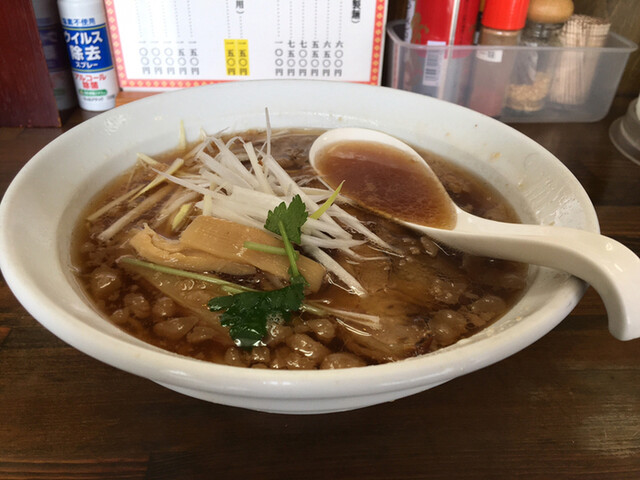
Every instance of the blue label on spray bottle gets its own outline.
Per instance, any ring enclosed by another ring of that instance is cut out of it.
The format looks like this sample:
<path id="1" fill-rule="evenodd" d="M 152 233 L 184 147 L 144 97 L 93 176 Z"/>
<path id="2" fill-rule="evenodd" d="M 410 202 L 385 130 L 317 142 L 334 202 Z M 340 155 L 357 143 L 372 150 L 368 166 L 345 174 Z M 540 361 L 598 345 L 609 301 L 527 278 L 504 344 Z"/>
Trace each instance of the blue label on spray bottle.
<path id="1" fill-rule="evenodd" d="M 76 72 L 85 73 L 93 73 L 106 71 L 113 68 L 113 63 L 108 40 L 107 28 L 105 24 L 100 25 L 82 26 L 73 26 L 65 25 L 63 29 L 71 63 L 72 70 Z"/>

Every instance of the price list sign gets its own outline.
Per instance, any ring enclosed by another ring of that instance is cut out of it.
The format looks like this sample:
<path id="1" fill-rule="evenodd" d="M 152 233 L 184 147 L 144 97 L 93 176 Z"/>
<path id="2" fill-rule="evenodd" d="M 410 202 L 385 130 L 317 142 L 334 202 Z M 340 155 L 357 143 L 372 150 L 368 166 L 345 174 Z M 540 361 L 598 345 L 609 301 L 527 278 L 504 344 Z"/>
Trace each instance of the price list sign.
<path id="1" fill-rule="evenodd" d="M 105 0 L 118 77 L 122 90 L 164 90 L 227 81 L 254 79 L 316 79 L 349 81 L 376 85 L 380 83 L 387 0 L 221 0 L 214 2 L 207 0 Z"/>

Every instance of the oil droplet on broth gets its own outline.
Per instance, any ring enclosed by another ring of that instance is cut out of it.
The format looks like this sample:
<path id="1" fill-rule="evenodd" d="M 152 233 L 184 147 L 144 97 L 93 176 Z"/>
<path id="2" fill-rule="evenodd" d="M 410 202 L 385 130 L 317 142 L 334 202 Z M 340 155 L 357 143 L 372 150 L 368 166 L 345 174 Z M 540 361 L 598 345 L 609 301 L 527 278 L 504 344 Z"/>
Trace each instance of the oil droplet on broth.
<path id="1" fill-rule="evenodd" d="M 316 170 L 333 189 L 345 181 L 340 192 L 362 206 L 383 215 L 414 223 L 437 228 L 450 229 L 455 225 L 456 219 L 455 207 L 439 180 L 407 154 L 395 148 L 380 143 L 370 142 L 344 141 L 320 151 L 315 162 Z"/>

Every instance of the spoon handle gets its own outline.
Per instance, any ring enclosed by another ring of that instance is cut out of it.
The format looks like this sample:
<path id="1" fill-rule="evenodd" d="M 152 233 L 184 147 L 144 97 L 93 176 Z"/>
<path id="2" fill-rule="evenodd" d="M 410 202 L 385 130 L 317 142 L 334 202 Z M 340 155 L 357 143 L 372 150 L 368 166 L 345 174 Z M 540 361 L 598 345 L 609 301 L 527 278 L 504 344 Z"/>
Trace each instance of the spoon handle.
<path id="1" fill-rule="evenodd" d="M 640 337 L 640 258 L 626 246 L 610 238 L 594 233 L 576 229 L 548 226 L 502 223 L 462 214 L 454 231 L 429 229 L 429 235 L 445 244 L 472 254 L 522 262 L 563 270 L 587 282 L 599 293 L 607 310 L 609 329 L 612 335 L 621 340 L 629 340 Z"/>

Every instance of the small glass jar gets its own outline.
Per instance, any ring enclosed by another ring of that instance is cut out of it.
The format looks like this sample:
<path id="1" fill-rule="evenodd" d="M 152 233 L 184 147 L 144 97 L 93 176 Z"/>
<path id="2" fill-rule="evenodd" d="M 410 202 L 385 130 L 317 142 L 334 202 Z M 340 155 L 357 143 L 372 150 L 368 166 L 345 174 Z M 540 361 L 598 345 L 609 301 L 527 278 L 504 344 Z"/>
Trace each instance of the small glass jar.
<path id="1" fill-rule="evenodd" d="M 558 54 L 554 50 L 538 47 L 557 47 L 561 45 L 559 36 L 564 23 L 571 15 L 573 11 L 573 4 L 571 0 L 550 1 L 546 0 L 532 0 L 529 9 L 527 22 L 521 36 L 520 45 L 524 47 L 518 56 L 507 92 L 506 106 L 514 113 L 523 113 L 539 111 L 544 107 L 545 101 L 550 89 L 552 76 Z"/>

